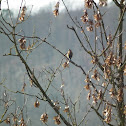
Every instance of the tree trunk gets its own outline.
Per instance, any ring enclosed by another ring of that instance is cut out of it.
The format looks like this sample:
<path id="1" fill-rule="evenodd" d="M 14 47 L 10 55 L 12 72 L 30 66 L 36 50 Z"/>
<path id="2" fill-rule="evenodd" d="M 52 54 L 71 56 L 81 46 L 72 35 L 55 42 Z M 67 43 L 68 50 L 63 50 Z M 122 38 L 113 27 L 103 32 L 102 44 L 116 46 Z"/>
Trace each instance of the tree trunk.
<path id="1" fill-rule="evenodd" d="M 122 69 L 119 73 L 120 80 L 119 81 L 119 89 L 122 89 L 122 100 L 120 103 L 118 100 L 118 112 L 120 120 L 119 126 L 125 126 L 125 116 L 123 112 L 124 112 L 124 92 L 123 94 L 124 80 L 123 71 Z M 123 31 L 123 18 L 122 18 L 119 28 L 119 43 L 118 41 L 119 45 L 119 56 L 121 60 L 121 64 L 122 66 L 123 57 L 122 52 L 123 54 L 123 43 L 122 39 Z M 119 22 L 122 16 L 123 10 L 124 9 L 120 8 L 120 13 L 119 20 Z"/>

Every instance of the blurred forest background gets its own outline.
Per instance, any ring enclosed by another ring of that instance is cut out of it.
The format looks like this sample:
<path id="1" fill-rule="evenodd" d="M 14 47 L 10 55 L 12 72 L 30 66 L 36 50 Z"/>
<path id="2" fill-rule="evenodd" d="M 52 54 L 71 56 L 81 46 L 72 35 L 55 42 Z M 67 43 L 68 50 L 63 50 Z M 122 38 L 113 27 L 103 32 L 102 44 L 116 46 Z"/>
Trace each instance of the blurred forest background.
<path id="1" fill-rule="evenodd" d="M 78 41 L 73 32 L 67 28 L 67 24 L 72 27 L 72 23 L 69 19 L 69 15 L 65 12 L 60 12 L 59 16 L 55 18 L 53 15 L 52 11 L 40 10 L 37 14 L 30 16 L 28 20 L 23 23 L 19 25 L 17 31 L 22 30 L 26 36 L 36 35 L 42 38 L 46 37 L 51 30 L 51 34 L 47 40 L 54 45 L 65 54 L 70 48 L 73 52 L 73 58 L 72 60 L 81 65 L 87 72 L 90 67 L 91 63 L 91 58 L 88 57 L 86 53 L 84 54 Z M 38 91 L 37 89 L 33 90 L 30 86 L 28 79 L 24 77 L 25 73 L 25 69 L 23 64 L 17 58 L 10 56 L 2 56 L 8 53 L 11 46 L 7 37 L 0 34 L 0 82 L 4 78 L 6 79 L 4 84 L 9 90 L 14 91 L 21 90 L 25 80 L 26 86 L 25 92 L 32 94 L 37 95 Z M 41 85 L 46 88 L 48 82 L 47 80 L 47 76 L 43 73 L 43 69 L 52 70 L 56 69 L 60 62 L 63 57 L 53 49 L 46 44 L 44 43 L 35 50 L 33 50 L 27 61 L 30 66 L 35 69 L 35 73 L 38 75 Z M 46 111 L 49 116 L 48 124 L 51 126 L 55 125 L 52 119 L 55 114 L 53 110 L 49 107 L 48 103 L 40 102 L 39 108 L 34 108 L 34 103 L 36 99 L 26 96 L 9 92 L 9 96 L 13 99 L 18 99 L 15 106 L 22 106 L 24 103 L 24 98 L 27 99 L 26 119 L 28 117 L 31 121 L 31 126 L 37 126 L 44 125 L 40 120 L 41 114 Z M 78 95 L 83 88 L 85 84 L 81 71 L 70 63 L 70 67 L 65 69 L 62 74 L 62 77 L 64 81 L 65 89 L 65 93 L 74 101 L 77 99 Z M 108 29 L 108 32 L 113 33 L 117 25 L 118 15 L 119 10 L 114 5 L 110 5 L 107 7 L 103 7 L 102 9 L 104 13 L 105 13 L 103 17 L 105 25 Z M 52 88 L 49 89 L 49 95 L 52 96 L 52 100 L 60 100 L 60 96 L 56 95 L 58 94 L 56 89 L 60 88 L 61 84 L 61 78 L 60 74 L 55 77 L 52 83 Z M 81 95 L 80 106 L 78 103 L 78 111 L 82 113 L 77 116 L 83 115 L 87 112 L 88 105 L 86 97 L 88 92 L 84 90 Z M 86 118 L 88 126 L 98 126 L 98 124 L 102 126 L 102 124 L 99 119 L 95 114 L 89 114 L 87 118 Z M 74 11 L 70 11 L 72 17 L 76 18 L 80 21 L 80 18 L 83 14 L 83 9 Z M 5 90 L 1 85 L 0 90 L 0 95 L 2 96 Z M 90 39 L 94 44 L 94 38 L 93 33 L 90 33 Z M 0 102 L 0 116 L 4 111 Z M 3 10 L 5 18 L 8 18 L 8 15 L 5 10 Z M 6 124 L 2 122 L 1 126 L 6 126 Z M 8 111 L 14 111 L 13 107 Z M 126 23 L 124 23 L 124 30 L 126 27 Z M 53 96 L 56 96 L 57 99 L 53 99 Z M 126 35 L 124 39 L 126 41 Z M 61 125 L 64 126 L 63 122 Z M 26 55 L 26 53 L 23 54 Z"/>

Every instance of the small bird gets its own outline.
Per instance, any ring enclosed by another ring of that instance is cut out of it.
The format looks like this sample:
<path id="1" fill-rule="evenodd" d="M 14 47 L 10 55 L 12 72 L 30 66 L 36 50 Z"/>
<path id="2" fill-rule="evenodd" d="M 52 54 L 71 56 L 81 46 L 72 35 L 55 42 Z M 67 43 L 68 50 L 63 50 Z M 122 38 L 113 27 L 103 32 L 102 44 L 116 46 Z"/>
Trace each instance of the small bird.
<path id="1" fill-rule="evenodd" d="M 73 52 L 69 49 L 67 53 L 67 59 L 68 57 L 70 61 L 73 55 Z"/>

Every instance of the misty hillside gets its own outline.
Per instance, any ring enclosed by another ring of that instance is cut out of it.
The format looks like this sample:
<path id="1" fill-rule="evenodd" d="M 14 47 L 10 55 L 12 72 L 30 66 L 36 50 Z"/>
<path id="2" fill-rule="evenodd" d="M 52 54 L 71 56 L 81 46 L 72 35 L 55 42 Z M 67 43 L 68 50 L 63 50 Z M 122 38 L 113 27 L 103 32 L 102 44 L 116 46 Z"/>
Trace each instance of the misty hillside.
<path id="1" fill-rule="evenodd" d="M 60 12 L 59 16 L 55 18 L 52 12 L 47 12 L 42 9 L 39 13 L 33 16 L 30 16 L 28 20 L 18 26 L 16 30 L 18 31 L 22 30 L 21 34 L 23 35 L 30 36 L 34 35 L 44 39 L 49 33 L 51 30 L 51 35 L 46 40 L 53 45 L 65 54 L 70 48 L 73 52 L 73 56 L 72 60 L 76 63 L 82 66 L 87 72 L 90 67 L 91 63 L 91 57 L 85 54 L 78 41 L 75 35 L 72 31 L 67 28 L 67 25 L 74 26 L 67 13 Z M 0 80 L 6 78 L 5 84 L 10 90 L 17 91 L 17 89 L 21 91 L 24 81 L 24 76 L 26 72 L 24 66 L 18 58 L 10 56 L 3 56 L 4 54 L 8 54 L 10 49 L 12 45 L 6 37 L 0 34 Z M 42 72 L 45 68 L 50 71 L 56 69 L 60 63 L 63 57 L 62 55 L 48 45 L 43 43 L 38 47 L 32 51 L 27 60 L 28 64 L 35 70 L 35 74 L 39 77 L 39 80 L 42 86 L 46 89 L 48 84 L 47 76 Z M 62 73 L 62 77 L 64 81 L 65 87 L 65 93 L 72 98 L 73 102 L 77 99 L 78 95 L 84 86 L 85 82 L 84 81 L 85 77 L 83 75 L 81 70 L 70 64 L 70 66 L 64 70 L 61 67 Z M 51 119 L 55 115 L 54 111 L 50 108 L 48 104 L 40 101 L 40 105 L 39 109 L 34 108 L 34 104 L 35 98 L 33 99 L 29 97 L 25 96 L 27 99 L 27 111 L 32 124 L 29 124 L 33 126 L 38 126 L 43 125 L 40 120 L 40 116 L 46 110 L 49 115 L 49 122 L 50 126 L 54 126 L 55 125 Z M 118 9 L 113 6 L 108 8 L 103 8 L 104 19 L 105 23 L 105 27 L 107 28 L 108 34 L 113 32 L 116 28 L 117 25 L 116 22 L 118 19 L 117 14 L 118 16 Z M 52 87 L 60 88 L 62 83 L 61 78 L 60 72 L 53 81 L 52 86 L 48 91 L 50 96 L 54 100 L 60 100 L 59 92 Z M 82 90 L 81 101 L 81 105 L 80 107 L 82 116 L 86 113 L 87 107 L 87 102 L 86 98 L 87 92 Z M 35 94 L 37 95 L 39 91 L 36 89 L 32 90 L 33 87 L 31 87 L 27 77 L 26 76 L 25 81 L 27 85 L 26 88 L 26 92 L 30 94 Z M 94 115 L 90 115 L 90 117 L 87 123 L 88 126 L 97 126 L 99 118 Z M 77 20 L 81 22 L 80 18 L 83 14 L 83 10 L 79 10 L 75 11 L 70 12 L 73 18 L 77 18 Z M 15 98 L 20 99 L 16 106 L 20 106 L 24 104 L 24 96 L 19 94 L 9 93 Z M 93 46 L 94 38 L 93 33 L 89 33 L 87 32 L 91 41 Z M 27 45 L 28 43 L 32 44 L 32 40 L 27 38 Z M 80 38 L 85 41 L 80 30 Z M 0 87 L 0 92 L 3 92 L 5 89 Z M 27 56 L 27 53 L 23 51 L 23 55 Z M 81 119 L 80 112 L 77 116 Z M 55 99 L 51 96 L 55 96 L 58 98 Z M 5 126 L 4 122 L 1 126 Z M 126 23 L 123 27 L 126 28 Z M 21 37 L 17 37 L 17 42 L 19 38 Z M 61 124 L 62 126 L 65 124 Z M 78 107 L 79 109 L 79 104 Z"/>

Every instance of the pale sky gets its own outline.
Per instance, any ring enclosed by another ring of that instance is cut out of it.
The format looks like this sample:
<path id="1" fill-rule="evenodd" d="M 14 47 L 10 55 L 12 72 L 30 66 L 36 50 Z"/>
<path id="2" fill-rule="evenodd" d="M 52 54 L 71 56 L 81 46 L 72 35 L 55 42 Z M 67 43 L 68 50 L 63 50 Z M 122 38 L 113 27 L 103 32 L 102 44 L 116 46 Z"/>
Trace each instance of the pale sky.
<path id="1" fill-rule="evenodd" d="M 31 8 L 33 4 L 33 6 L 32 13 L 34 14 L 36 13 L 41 9 L 49 10 L 51 8 L 54 9 L 55 4 L 59 1 L 60 3 L 60 10 L 64 10 L 64 6 L 63 5 L 62 0 L 24 0 L 23 1 L 23 6 L 25 3 L 26 7 Z M 70 9 L 75 10 L 75 9 L 79 9 L 84 7 L 84 0 L 64 0 L 64 1 L 66 4 L 69 10 Z M 19 9 L 21 5 L 21 2 L 22 0 L 8 0 L 9 3 L 9 7 L 12 11 L 13 10 L 14 13 L 18 12 Z M 1 7 L 3 9 L 7 8 L 7 2 L 6 2 L 7 0 L 2 0 Z M 97 2 L 98 2 L 98 0 L 94 0 Z M 49 8 L 45 8 L 49 6 L 50 8 Z"/>
<path id="2" fill-rule="evenodd" d="M 22 3 L 29 7 L 31 7 L 33 4 L 33 11 L 38 11 L 38 10 L 46 7 L 49 6 L 53 8 L 58 1 L 60 1 L 60 9 L 63 9 L 64 8 L 63 4 L 61 0 L 23 0 L 25 2 Z M 82 7 L 83 4 L 84 6 L 84 0 L 64 0 L 64 2 L 68 5 L 73 5 L 71 6 L 70 6 L 73 10 L 76 6 L 76 8 L 78 7 Z M 21 4 L 21 2 L 22 0 L 12 0 L 8 0 L 10 8 L 11 9 L 18 10 Z M 2 0 L 2 9 L 3 9 L 7 7 L 6 0 Z"/>

